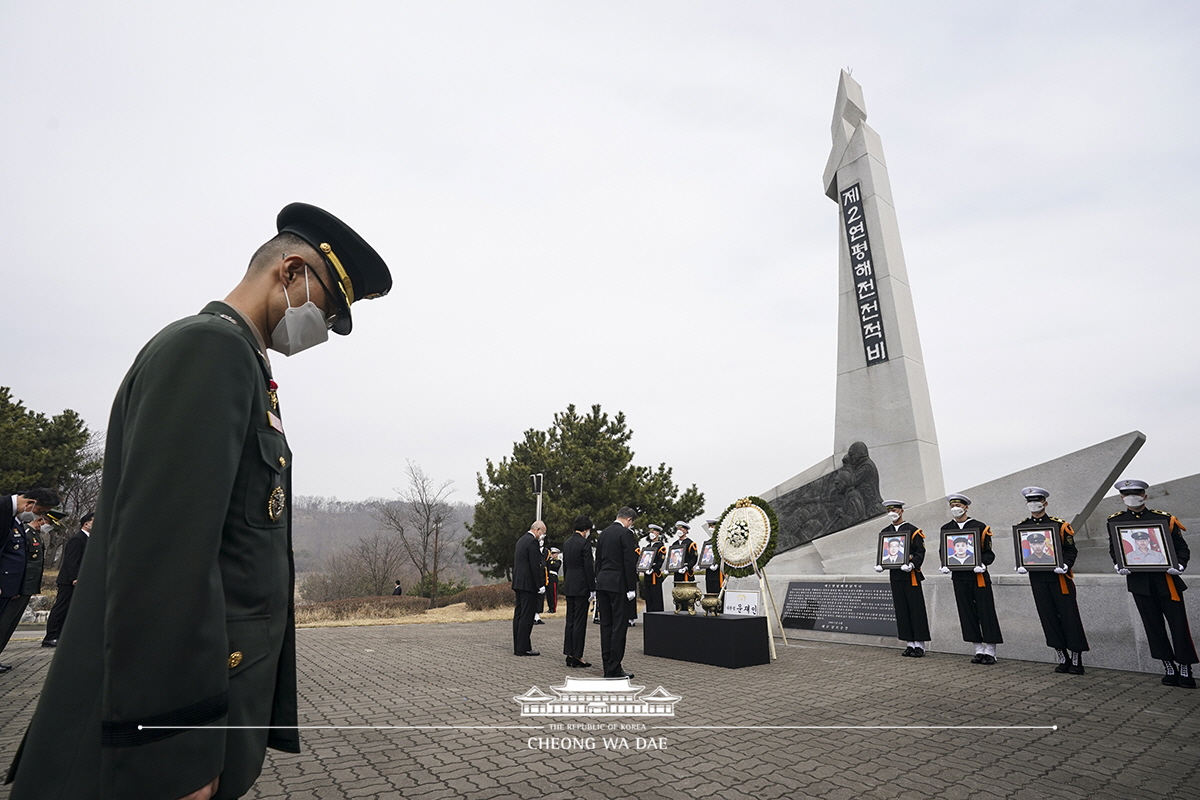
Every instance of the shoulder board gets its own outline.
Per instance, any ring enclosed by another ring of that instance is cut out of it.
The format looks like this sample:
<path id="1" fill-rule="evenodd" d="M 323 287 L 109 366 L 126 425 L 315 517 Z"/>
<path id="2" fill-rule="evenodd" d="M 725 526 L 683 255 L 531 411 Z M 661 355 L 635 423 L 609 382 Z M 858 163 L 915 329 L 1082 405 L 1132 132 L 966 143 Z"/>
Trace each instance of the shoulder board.
<path id="1" fill-rule="evenodd" d="M 1118 511 L 1108 516 L 1108 519 L 1111 519 L 1125 513 L 1124 511 Z"/>
<path id="2" fill-rule="evenodd" d="M 1060 523 L 1065 523 L 1065 520 L 1053 516 L 1047 515 L 1050 520 Z"/>
<path id="3" fill-rule="evenodd" d="M 1163 511 L 1155 509 L 1148 509 L 1153 513 L 1168 517 L 1173 516 Z"/>

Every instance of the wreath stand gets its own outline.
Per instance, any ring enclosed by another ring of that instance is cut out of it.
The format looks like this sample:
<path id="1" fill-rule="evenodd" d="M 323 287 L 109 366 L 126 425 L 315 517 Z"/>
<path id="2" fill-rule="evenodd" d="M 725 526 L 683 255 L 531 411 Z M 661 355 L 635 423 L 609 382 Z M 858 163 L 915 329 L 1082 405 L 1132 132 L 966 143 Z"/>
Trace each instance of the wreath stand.
<path id="1" fill-rule="evenodd" d="M 772 660 L 778 660 L 772 629 L 772 619 L 778 624 L 779 632 L 785 646 L 788 644 L 781 617 L 775 612 L 777 608 L 769 582 L 765 573 L 765 560 L 763 568 L 758 565 L 759 555 L 754 555 L 750 560 L 749 566 L 753 569 L 753 574 L 758 578 L 760 591 L 765 608 L 767 620 L 769 652 Z M 764 549 L 774 550 L 774 539 L 777 535 L 777 524 L 774 518 L 774 513 L 767 502 L 755 497 L 748 497 L 730 506 L 722 515 L 712 536 L 718 545 L 717 549 L 721 556 L 721 565 L 724 572 L 727 562 L 720 546 L 720 530 L 724 523 L 727 515 L 736 508 L 746 505 L 757 507 L 766 519 L 769 532 L 769 542 L 764 544 Z M 720 595 L 722 603 L 727 586 L 723 585 Z"/>

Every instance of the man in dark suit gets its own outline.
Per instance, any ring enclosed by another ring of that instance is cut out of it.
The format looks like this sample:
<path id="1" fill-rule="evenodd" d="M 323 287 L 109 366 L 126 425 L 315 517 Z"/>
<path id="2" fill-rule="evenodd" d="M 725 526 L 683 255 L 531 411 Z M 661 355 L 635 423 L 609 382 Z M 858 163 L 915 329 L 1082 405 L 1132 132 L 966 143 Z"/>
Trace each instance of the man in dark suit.
<path id="1" fill-rule="evenodd" d="M 56 599 L 48 618 L 46 634 L 42 642 L 42 647 L 56 647 L 67 614 L 88 539 L 94 521 L 94 513 L 89 512 L 81 518 L 81 528 L 65 544 L 62 564 L 56 579 L 57 593 Z"/>
<path id="2" fill-rule="evenodd" d="M 600 534 L 595 558 L 597 605 L 600 615 L 602 657 L 605 677 L 633 677 L 632 673 L 627 673 L 622 664 L 626 644 L 628 603 L 634 599 L 636 591 L 637 544 L 631 528 L 637 514 L 631 507 L 622 507 L 618 512 L 616 521 Z"/>
<path id="3" fill-rule="evenodd" d="M 290 498 L 292 462 L 267 348 L 289 356 L 351 330 L 351 303 L 388 293 L 392 276 L 380 256 L 354 230 L 323 210 L 296 202 L 279 212 L 276 235 L 257 250 L 241 280 L 226 298 L 164 328 L 140 351 L 117 393 L 107 429 L 105 458 L 96 518 L 66 624 L 28 731 L 8 773 L 12 800 L 85 797 L 236 798 L 248 792 L 261 771 L 267 747 L 298 753 Z M 198 276 L 212 271 L 211 227 L 195 219 L 177 221 L 189 233 L 184 257 L 163 266 Z M 351 438 L 364 430 L 358 423 L 336 415 L 327 422 L 333 438 Z"/>
<path id="4" fill-rule="evenodd" d="M 40 592 L 42 569 L 42 549 L 40 527 L 48 523 L 42 516 L 61 501 L 57 491 L 39 487 L 17 495 L 5 497 L 0 503 L 0 516 L 7 528 L 0 543 L 0 633 L 0 652 L 3 651 L 20 621 L 31 596 Z M 0 664 L 0 674 L 12 670 L 11 665 Z"/>
<path id="5" fill-rule="evenodd" d="M 576 517 L 573 526 L 575 533 L 571 535 L 563 545 L 562 560 L 564 575 L 564 594 L 566 598 L 566 624 L 564 636 L 564 652 L 567 666 L 582 668 L 591 667 L 590 663 L 582 660 L 587 626 L 587 615 L 589 600 L 595 596 L 595 568 L 591 545 L 588 539 L 592 529 L 592 522 L 586 515 Z"/>
<path id="6" fill-rule="evenodd" d="M 515 548 L 512 587 L 515 594 L 515 604 L 513 620 L 513 638 L 514 654 L 518 656 L 537 656 L 541 653 L 533 648 L 530 639 L 539 596 L 546 592 L 546 569 L 540 548 L 540 543 L 546 532 L 545 523 L 535 520 L 528 532 L 518 539 Z"/>

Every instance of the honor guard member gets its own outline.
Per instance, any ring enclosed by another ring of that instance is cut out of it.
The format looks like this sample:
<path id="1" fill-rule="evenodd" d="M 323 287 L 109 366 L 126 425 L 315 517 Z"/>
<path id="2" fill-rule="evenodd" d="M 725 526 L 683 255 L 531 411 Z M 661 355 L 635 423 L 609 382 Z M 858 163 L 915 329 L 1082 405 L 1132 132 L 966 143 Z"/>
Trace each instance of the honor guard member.
<path id="1" fill-rule="evenodd" d="M 1143 624 L 1152 657 L 1161 660 L 1164 666 L 1163 684 L 1195 689 L 1194 665 L 1199 661 L 1190 631 L 1183 595 L 1186 587 L 1181 575 L 1190 561 L 1190 551 L 1182 535 L 1185 529 L 1174 515 L 1146 508 L 1146 496 L 1149 484 L 1139 480 L 1121 480 L 1114 486 L 1120 493 L 1126 509 L 1108 518 L 1117 522 L 1161 522 L 1169 531 L 1177 562 L 1165 571 L 1132 572 L 1120 566 L 1110 538 L 1110 555 L 1118 572 L 1126 577 L 1127 589 L 1132 595 Z M 1132 555 L 1126 560 L 1135 564 Z M 1167 627 L 1171 630 L 1168 640 Z M 1154 563 L 1165 563 L 1165 559 Z"/>
<path id="2" fill-rule="evenodd" d="M 677 557 L 682 568 L 674 572 L 674 581 L 694 581 L 694 568 L 698 560 L 698 548 L 695 542 L 689 538 L 690 526 L 682 521 L 677 521 L 674 528 L 678 538 L 668 549 L 668 564 L 672 561 L 671 551 L 682 550 L 682 555 Z M 674 601 L 674 605 L 677 612 L 687 610 L 687 604 Z"/>
<path id="3" fill-rule="evenodd" d="M 663 539 L 661 526 L 652 523 L 648 528 L 648 541 L 645 549 L 653 550 L 655 554 L 649 568 L 643 571 L 641 582 L 642 594 L 646 604 L 646 612 L 662 612 L 664 608 L 662 589 L 663 578 L 662 569 L 666 559 L 667 549 Z"/>
<path id="4" fill-rule="evenodd" d="M 44 541 L 64 515 L 60 512 L 49 511 L 42 501 L 58 503 L 58 494 L 52 490 L 41 489 L 13 497 L 14 507 L 27 508 L 16 517 L 8 516 L 11 529 L 0 551 L 0 653 L 5 649 L 33 595 L 40 594 L 44 560 Z M 9 672 L 13 666 L 5 664 L 0 666 L 0 673 Z M 42 498 L 33 502 L 17 502 L 31 496 Z M 44 491 L 46 495 L 35 495 Z"/>
<path id="5" fill-rule="evenodd" d="M 95 522 L 68 617 L 28 731 L 9 772 L 12 800 L 51 798 L 235 798 L 247 793 L 259 775 L 267 747 L 298 753 L 290 501 L 292 464 L 267 348 L 289 356 L 351 330 L 351 303 L 387 294 L 393 283 L 386 264 L 369 244 L 340 220 L 317 207 L 295 202 L 279 212 L 276 236 L 257 250 L 242 280 L 226 298 L 166 327 L 140 351 L 118 391 L 108 425 L 105 458 Z M 211 270 L 203 218 L 178 220 L 195 279 Z M 337 417 L 329 421 L 333 436 L 354 435 L 358 423 Z M 166 266 L 179 272 L 179 257 Z"/>
<path id="6" fill-rule="evenodd" d="M 947 498 L 952 519 L 941 527 L 942 548 L 949 536 L 959 531 L 971 531 L 975 533 L 977 559 L 973 571 L 952 570 L 947 566 L 940 567 L 943 573 L 950 573 L 964 642 L 972 643 L 976 652 L 970 663 L 989 665 L 996 664 L 996 645 L 1003 642 L 987 567 L 995 561 L 990 527 L 969 515 L 970 498 L 961 494 L 951 494 Z M 948 564 L 950 554 L 942 553 Z"/>
<path id="7" fill-rule="evenodd" d="M 1031 534 L 1028 538 L 1032 555 L 1025 560 L 1030 563 L 1058 564 L 1053 571 L 1029 571 L 1021 565 L 1015 569 L 1019 574 L 1028 574 L 1033 595 L 1047 645 L 1055 650 L 1059 662 L 1054 671 L 1060 673 L 1085 674 L 1081 654 L 1089 649 L 1078 608 L 1072 568 L 1077 556 L 1073 530 L 1067 521 L 1046 514 L 1049 493 L 1045 488 L 1031 486 L 1021 490 L 1030 514 L 1022 523 L 1043 524 L 1050 523 L 1058 526 L 1063 550 L 1060 554 L 1047 553 L 1040 534 Z"/>
<path id="8" fill-rule="evenodd" d="M 546 558 L 547 578 L 548 580 L 546 598 L 548 613 L 555 614 L 557 609 L 559 582 L 559 571 L 562 565 L 561 549 L 555 547 L 549 547 Z"/>
<path id="9" fill-rule="evenodd" d="M 709 594 L 716 594 L 720 592 L 723 587 L 725 579 L 721 561 L 718 557 L 711 566 L 706 568 L 705 575 L 706 586 L 705 591 Z M 718 520 L 706 520 L 707 527 L 712 533 L 714 540 L 717 528 Z M 715 542 L 714 544 L 714 558 L 716 555 Z"/>
<path id="10" fill-rule="evenodd" d="M 898 638 L 906 642 L 906 647 L 901 655 L 909 657 L 923 657 L 930 637 L 928 618 L 921 585 L 923 576 L 920 570 L 926 551 L 923 532 L 903 519 L 904 503 L 898 500 L 886 500 L 884 505 L 891 523 L 880 532 L 888 534 L 904 534 L 906 538 L 906 556 L 900 568 L 891 570 L 889 575 L 897 623 Z M 876 564 L 876 572 L 882 572 L 884 568 Z"/>

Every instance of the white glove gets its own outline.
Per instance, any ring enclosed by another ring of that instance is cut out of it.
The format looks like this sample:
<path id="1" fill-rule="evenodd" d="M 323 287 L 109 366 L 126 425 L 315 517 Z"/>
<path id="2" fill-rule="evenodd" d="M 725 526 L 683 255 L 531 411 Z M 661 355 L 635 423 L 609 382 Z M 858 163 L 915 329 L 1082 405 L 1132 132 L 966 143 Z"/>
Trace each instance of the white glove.
<path id="1" fill-rule="evenodd" d="M 626 596 L 627 600 L 631 601 L 634 599 L 635 595 L 635 591 L 631 590 L 626 593 Z"/>
<path id="2" fill-rule="evenodd" d="M 910 563 L 906 563 L 901 566 L 902 571 L 909 572 L 913 571 L 913 565 Z"/>
<path id="3" fill-rule="evenodd" d="M 591 591 L 589 597 L 589 601 L 595 601 L 596 597 L 596 591 Z"/>
<path id="4" fill-rule="evenodd" d="M 1169 568 L 1167 571 L 1168 574 L 1175 575 L 1181 575 L 1181 570 L 1177 568 Z"/>
<path id="5" fill-rule="evenodd" d="M 881 565 L 875 565 L 874 570 L 878 573 L 882 573 L 884 569 Z"/>
<path id="6" fill-rule="evenodd" d="M 1064 565 L 1060 565 L 1053 570 L 1054 573 L 1062 575 L 1067 573 L 1070 569 Z"/>
<path id="7" fill-rule="evenodd" d="M 1019 574 L 1023 575 L 1028 573 L 1028 571 L 1025 567 L 1021 566 L 1018 566 L 1015 571 Z"/>
<path id="8" fill-rule="evenodd" d="M 1117 568 L 1117 573 L 1124 576 L 1127 576 L 1131 574 L 1130 570 L 1123 568 Z"/>
<path id="9" fill-rule="evenodd" d="M 944 574 L 950 574 L 951 572 L 950 568 L 947 566 L 941 566 L 939 571 Z"/>
<path id="10" fill-rule="evenodd" d="M 978 565 L 973 568 L 974 573 L 982 573 L 986 572 L 986 567 L 982 565 Z"/>
<path id="11" fill-rule="evenodd" d="M 540 594 L 544 594 L 546 590 L 546 586 L 543 586 L 539 588 L 538 593 Z"/>

